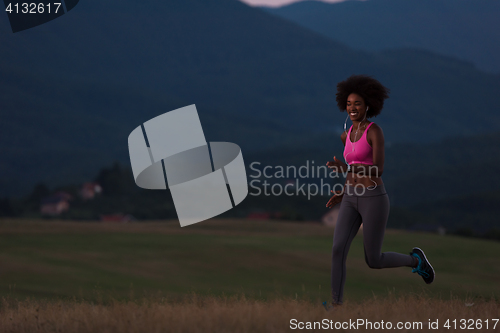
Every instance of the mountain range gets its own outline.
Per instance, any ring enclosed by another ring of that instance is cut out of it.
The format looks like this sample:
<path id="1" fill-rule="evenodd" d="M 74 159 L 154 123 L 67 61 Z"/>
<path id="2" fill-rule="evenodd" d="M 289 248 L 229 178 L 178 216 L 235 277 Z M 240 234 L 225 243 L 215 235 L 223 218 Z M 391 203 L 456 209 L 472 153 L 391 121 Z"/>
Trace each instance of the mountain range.
<path id="1" fill-rule="evenodd" d="M 421 50 L 405 49 L 372 53 L 354 49 L 259 9 L 247 6 L 235 0 L 182 0 L 164 1 L 110 0 L 101 2 L 83 1 L 69 13 L 44 25 L 14 34 L 10 31 L 6 16 L 0 15 L 0 118 L 0 195 L 20 195 L 40 181 L 52 184 L 83 181 L 96 174 L 99 169 L 117 160 L 128 164 L 127 139 L 129 133 L 140 124 L 162 113 L 196 103 L 207 141 L 232 141 L 241 146 L 245 156 L 283 147 L 304 151 L 307 159 L 311 140 L 319 136 L 330 138 L 341 130 L 345 116 L 335 105 L 335 84 L 355 73 L 372 74 L 392 90 L 382 114 L 374 120 L 383 126 L 388 143 L 428 143 L 451 136 L 472 135 L 500 130 L 500 113 L 490 112 L 486 121 L 478 121 L 476 110 L 497 105 L 496 96 L 500 88 L 500 76 L 482 72 L 467 62 Z"/>
<path id="2" fill-rule="evenodd" d="M 291 21 L 331 39 L 361 50 L 376 51 L 399 48 L 418 48 L 470 62 L 483 71 L 500 73 L 500 64 L 497 59 L 500 52 L 500 2 L 495 0 L 380 0 L 358 1 L 351 0 L 338 3 L 326 3 L 319 1 L 303 1 L 277 8 L 262 7 L 268 12 Z"/>

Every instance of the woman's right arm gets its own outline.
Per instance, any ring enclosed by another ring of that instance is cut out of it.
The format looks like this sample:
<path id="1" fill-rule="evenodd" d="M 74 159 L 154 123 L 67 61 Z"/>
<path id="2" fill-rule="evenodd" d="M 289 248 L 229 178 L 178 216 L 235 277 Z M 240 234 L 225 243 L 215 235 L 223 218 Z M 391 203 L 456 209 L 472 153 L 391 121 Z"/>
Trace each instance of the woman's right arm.
<path id="1" fill-rule="evenodd" d="M 333 192 L 333 189 L 331 192 L 335 194 L 329 199 L 329 200 L 326 205 L 326 207 L 331 208 L 342 201 L 343 193 L 344 195 L 346 185 L 347 183 L 347 178 L 342 191 L 339 191 Z M 344 146 L 345 146 L 347 135 L 348 134 L 344 131 L 341 135 L 341 139 L 342 141 Z"/>
<path id="2" fill-rule="evenodd" d="M 342 132 L 341 136 L 341 140 L 343 143 L 344 147 L 345 147 L 347 135 L 346 131 L 345 131 L 343 132 Z"/>

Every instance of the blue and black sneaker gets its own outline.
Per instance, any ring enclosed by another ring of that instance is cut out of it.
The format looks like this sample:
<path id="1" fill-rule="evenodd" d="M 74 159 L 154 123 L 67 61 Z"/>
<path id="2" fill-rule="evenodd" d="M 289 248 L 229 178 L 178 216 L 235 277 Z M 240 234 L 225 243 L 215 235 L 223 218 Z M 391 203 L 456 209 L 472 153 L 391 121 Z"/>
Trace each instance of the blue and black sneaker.
<path id="1" fill-rule="evenodd" d="M 322 304 L 326 311 L 331 311 L 329 310 L 335 309 L 333 308 L 343 305 L 340 303 L 333 303 L 333 302 L 329 304 L 328 303 L 327 301 L 324 301 Z"/>
<path id="2" fill-rule="evenodd" d="M 418 259 L 418 266 L 411 271 L 414 273 L 418 273 L 424 279 L 425 283 L 429 284 L 433 282 L 434 281 L 435 273 L 433 268 L 430 263 L 427 259 L 424 253 L 420 248 L 416 247 L 415 246 L 410 254 Z"/>

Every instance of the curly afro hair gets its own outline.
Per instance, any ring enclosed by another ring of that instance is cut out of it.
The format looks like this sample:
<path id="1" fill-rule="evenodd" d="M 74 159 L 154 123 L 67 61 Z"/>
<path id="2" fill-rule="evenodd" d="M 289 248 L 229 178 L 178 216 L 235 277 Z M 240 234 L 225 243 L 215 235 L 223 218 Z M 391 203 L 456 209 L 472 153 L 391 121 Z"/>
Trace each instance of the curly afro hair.
<path id="1" fill-rule="evenodd" d="M 347 107 L 347 99 L 350 94 L 355 93 L 359 95 L 363 98 L 365 103 L 369 108 L 367 115 L 367 119 L 379 115 L 380 114 L 384 104 L 385 99 L 389 98 L 390 90 L 382 85 L 379 81 L 370 76 L 364 75 L 352 75 L 347 79 L 337 84 L 336 102 L 341 112 L 345 111 Z"/>

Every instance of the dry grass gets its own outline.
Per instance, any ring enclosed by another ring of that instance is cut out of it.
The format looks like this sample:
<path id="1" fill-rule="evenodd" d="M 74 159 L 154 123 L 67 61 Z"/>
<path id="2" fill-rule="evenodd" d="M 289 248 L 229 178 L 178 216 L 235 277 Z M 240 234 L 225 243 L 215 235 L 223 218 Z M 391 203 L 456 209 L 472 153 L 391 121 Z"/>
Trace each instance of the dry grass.
<path id="1" fill-rule="evenodd" d="M 302 300 L 278 299 L 267 301 L 248 300 L 243 297 L 200 297 L 194 294 L 182 301 L 156 300 L 147 300 L 132 302 L 114 302 L 108 305 L 85 302 L 51 301 L 17 301 L 4 299 L 0 311 L 0 332 L 144 332 L 232 332 L 289 332 L 291 318 L 303 322 L 320 322 L 325 319 L 340 322 L 361 319 L 372 321 L 390 321 L 395 325 L 397 321 L 423 322 L 424 332 L 429 319 L 434 320 L 439 319 L 440 329 L 435 331 L 450 331 L 441 327 L 447 319 L 489 319 L 500 318 L 500 304 L 493 301 L 477 300 L 445 300 L 431 299 L 421 296 L 389 297 L 382 300 L 372 299 L 359 303 L 347 303 L 333 311 L 326 312 L 322 306 Z M 495 332 L 500 329 L 499 323 Z M 307 331 L 322 331 L 319 329 Z"/>
<path id="2" fill-rule="evenodd" d="M 487 332 L 500 331 L 500 323 L 493 331 L 490 320 L 500 317 L 497 253 L 500 249 L 498 243 L 452 237 L 388 230 L 384 245 L 388 250 L 403 251 L 412 243 L 420 244 L 432 254 L 433 263 L 439 274 L 435 282 L 429 287 L 406 270 L 370 270 L 365 264 L 361 237 L 356 237 L 350 252 L 345 305 L 327 313 L 317 300 L 328 297 L 329 270 L 332 230 L 321 225 L 263 221 L 214 219 L 186 228 L 180 228 L 177 221 L 120 224 L 82 223 L 70 221 L 20 220 L 0 219 L 0 333 L 19 332 L 289 332 L 292 318 L 300 322 L 345 321 L 363 319 L 373 322 L 423 322 L 423 329 L 415 332 L 425 332 L 429 320 L 439 319 L 441 328 L 432 332 L 450 332 L 442 326 L 447 319 L 489 319 L 490 328 Z"/>

